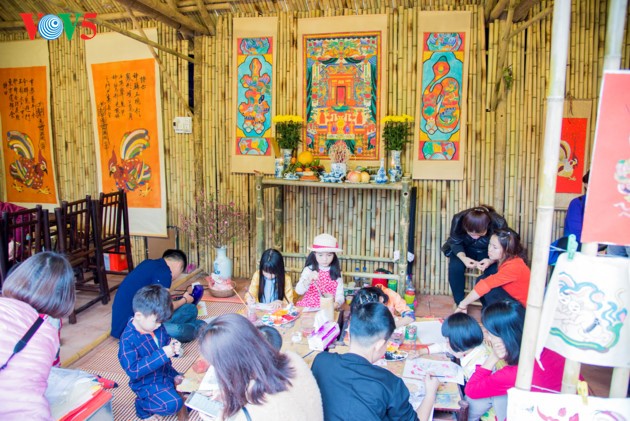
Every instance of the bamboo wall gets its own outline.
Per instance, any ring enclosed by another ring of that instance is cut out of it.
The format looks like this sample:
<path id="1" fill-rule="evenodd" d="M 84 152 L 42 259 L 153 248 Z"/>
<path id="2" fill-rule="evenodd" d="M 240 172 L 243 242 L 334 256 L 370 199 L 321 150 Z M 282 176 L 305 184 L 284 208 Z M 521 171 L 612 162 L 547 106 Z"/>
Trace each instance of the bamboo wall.
<path id="1" fill-rule="evenodd" d="M 495 113 L 489 109 L 489 94 L 494 86 L 498 46 L 503 24 L 497 21 L 485 26 L 481 1 L 439 1 L 417 0 L 392 9 L 376 0 L 362 2 L 363 9 L 344 1 L 331 0 L 308 12 L 279 12 L 279 34 L 277 46 L 277 114 L 299 113 L 297 67 L 297 18 L 358 14 L 389 13 L 387 73 L 387 108 L 383 114 L 415 114 L 418 79 L 417 67 L 418 12 L 422 10 L 471 10 L 473 27 L 471 31 L 465 172 L 464 181 L 414 181 L 417 201 L 415 224 L 413 279 L 422 293 L 448 294 L 447 261 L 438 251 L 448 232 L 451 216 L 458 211 L 482 203 L 492 204 L 494 177 Z M 233 120 L 232 15 L 217 16 L 215 37 L 196 37 L 196 54 L 203 76 L 201 103 L 194 106 L 203 115 L 201 136 L 174 134 L 169 126 L 173 117 L 187 114 L 163 74 L 162 83 L 168 226 L 177 226 L 180 214 L 190 212 L 196 188 L 203 186 L 205 191 L 250 210 L 252 233 L 250 241 L 234 245 L 229 254 L 234 260 L 234 275 L 248 277 L 256 268 L 254 232 L 254 175 L 231 174 L 229 155 L 231 146 L 229 135 Z M 551 30 L 550 16 L 521 32 L 509 42 L 507 65 L 512 67 L 515 82 L 507 97 L 507 137 L 505 161 L 505 216 L 510 226 L 520 232 L 527 246 L 531 247 L 533 239 L 540 155 L 542 148 Z M 398 240 L 395 234 L 398 222 L 398 193 L 376 191 L 360 194 L 356 191 L 287 187 L 284 194 L 285 251 L 304 252 L 317 233 L 329 232 L 337 236 L 346 253 L 390 257 Z M 49 42 L 51 71 L 53 136 L 60 199 L 74 200 L 86 194 L 97 195 L 93 130 L 83 41 L 60 39 Z M 594 100 L 591 133 L 595 130 L 595 115 L 604 52 L 606 9 L 606 0 L 573 0 L 572 5 L 571 38 L 566 92 L 577 99 Z M 160 52 L 160 57 L 180 92 L 187 98 L 188 62 Z M 193 52 L 192 43 L 178 40 L 174 30 L 161 24 L 144 20 L 142 26 L 158 28 L 159 43 L 187 54 Z M 197 249 L 180 234 L 180 246 L 206 270 L 215 255 L 212 250 Z M 263 2 L 236 17 L 274 14 Z M 145 257 L 144 238 L 134 238 L 134 256 L 138 262 Z M 630 68 L 630 36 L 626 30 L 622 68 Z M 345 271 L 366 265 L 369 272 L 383 264 L 344 261 Z M 553 237 L 558 237 L 562 231 L 564 210 L 556 212 Z M 0 41 L 27 37 L 24 32 L 0 32 Z M 267 220 L 272 221 L 273 196 L 269 191 L 265 196 L 268 211 Z M 531 17 L 553 4 L 544 0 L 532 8 Z M 404 168 L 410 168 L 411 152 L 409 147 L 403 155 Z M 288 267 L 301 268 L 303 260 L 287 259 Z M 270 223 L 266 230 L 267 246 L 271 246 L 273 228 Z M 117 21 L 117 25 L 132 30 L 132 22 Z M 288 3 L 307 11 L 309 4 Z M 202 170 L 195 169 L 195 157 L 201 162 Z"/>

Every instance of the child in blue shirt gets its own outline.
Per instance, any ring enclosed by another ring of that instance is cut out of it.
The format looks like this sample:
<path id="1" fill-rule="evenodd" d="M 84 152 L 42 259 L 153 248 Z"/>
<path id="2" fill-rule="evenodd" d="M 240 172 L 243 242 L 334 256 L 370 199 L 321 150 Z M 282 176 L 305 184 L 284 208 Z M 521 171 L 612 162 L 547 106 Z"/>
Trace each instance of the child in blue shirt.
<path id="1" fill-rule="evenodd" d="M 141 419 L 157 419 L 154 415 L 165 416 L 177 413 L 183 406 L 183 401 L 177 392 L 175 386 L 175 377 L 180 374 L 173 368 L 170 358 L 181 353 L 181 343 L 169 337 L 162 323 L 171 317 L 173 310 L 171 298 L 167 289 L 157 284 L 142 287 L 134 296 L 132 304 L 134 315 L 127 325 L 121 336 L 118 357 L 122 367 L 130 378 L 129 385 L 137 397 L 135 403 L 137 416 Z"/>

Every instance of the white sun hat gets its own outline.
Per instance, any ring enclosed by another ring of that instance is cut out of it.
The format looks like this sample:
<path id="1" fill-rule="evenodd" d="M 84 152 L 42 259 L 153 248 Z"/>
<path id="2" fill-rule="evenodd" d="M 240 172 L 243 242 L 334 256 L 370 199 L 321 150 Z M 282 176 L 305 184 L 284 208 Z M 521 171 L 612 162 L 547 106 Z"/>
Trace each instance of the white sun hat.
<path id="1" fill-rule="evenodd" d="M 344 249 L 339 248 L 336 238 L 329 234 L 320 234 L 315 237 L 313 244 L 308 250 L 314 252 L 342 252 Z"/>

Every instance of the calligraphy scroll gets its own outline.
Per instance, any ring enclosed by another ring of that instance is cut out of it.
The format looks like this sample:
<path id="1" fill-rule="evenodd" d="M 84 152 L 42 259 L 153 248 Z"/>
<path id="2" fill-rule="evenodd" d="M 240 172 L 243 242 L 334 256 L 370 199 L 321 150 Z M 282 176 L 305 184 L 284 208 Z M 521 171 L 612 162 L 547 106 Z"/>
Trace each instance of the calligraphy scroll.
<path id="1" fill-rule="evenodd" d="M 109 192 L 121 189 L 126 191 L 129 206 L 130 230 L 133 235 L 166 236 L 166 202 L 163 170 L 164 166 L 159 75 L 157 65 L 146 45 L 117 34 L 100 34 L 86 46 L 95 134 L 97 145 L 99 183 L 102 191 Z M 145 30 L 149 39 L 157 41 L 157 30 Z"/>
<path id="2" fill-rule="evenodd" d="M 466 128 L 466 99 L 468 71 L 471 17 L 470 12 L 420 12 L 418 26 L 421 30 L 418 42 L 419 71 L 418 104 L 414 144 L 413 179 L 463 179 L 463 170 Z"/>
<path id="3" fill-rule="evenodd" d="M 0 44 L 0 57 L 2 57 L 2 68 L 0 68 L 0 127 L 2 135 L 2 149 L 5 200 L 27 207 L 38 204 L 51 208 L 58 204 L 57 190 L 55 178 L 55 166 L 51 140 L 52 136 L 49 118 L 50 112 L 49 107 L 50 87 L 48 67 L 49 60 L 47 42 L 38 40 L 10 42 Z"/>
<path id="4" fill-rule="evenodd" d="M 601 90 L 591 168 L 582 235 L 582 242 L 597 242 L 624 245 L 630 244 L 630 95 L 630 71 L 604 72 Z"/>
<path id="5" fill-rule="evenodd" d="M 275 155 L 272 142 L 272 118 L 275 101 L 275 82 L 277 26 L 277 17 L 264 18 L 234 18 L 233 23 L 234 79 L 233 96 L 237 100 L 233 106 L 235 131 L 232 137 L 231 157 L 232 171 L 251 173 L 258 171 L 266 173 L 273 173 Z"/>
<path id="6" fill-rule="evenodd" d="M 328 160 L 328 151 L 333 144 L 343 144 L 352 154 L 351 159 L 358 165 L 375 165 L 383 155 L 380 123 L 385 106 L 386 88 L 385 66 L 387 54 L 387 15 L 366 15 L 302 19 L 298 20 L 298 48 L 300 84 L 298 99 L 305 122 L 305 132 L 303 148 L 323 160 Z"/>

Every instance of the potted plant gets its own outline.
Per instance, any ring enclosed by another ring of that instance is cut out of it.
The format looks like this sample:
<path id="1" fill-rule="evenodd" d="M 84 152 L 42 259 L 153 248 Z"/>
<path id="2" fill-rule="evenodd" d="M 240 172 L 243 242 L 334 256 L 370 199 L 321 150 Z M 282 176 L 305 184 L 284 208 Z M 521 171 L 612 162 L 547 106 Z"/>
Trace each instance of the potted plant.
<path id="1" fill-rule="evenodd" d="M 211 292 L 213 292 L 213 282 L 215 289 L 232 290 L 233 284 L 231 279 L 232 273 L 232 263 L 227 254 L 227 245 L 241 239 L 247 239 L 249 235 L 249 217 L 247 212 L 240 210 L 233 202 L 225 203 L 220 202 L 210 195 L 200 192 L 195 199 L 195 207 L 191 209 L 188 215 L 180 215 L 180 229 L 187 234 L 192 242 L 207 249 L 211 247 L 215 248 L 216 256 L 213 265 L 211 280 L 209 280 Z"/>
<path id="2" fill-rule="evenodd" d="M 390 181 L 399 181 L 402 176 L 401 152 L 405 144 L 410 142 L 410 136 L 412 132 L 412 127 L 413 117 L 405 114 L 401 115 L 394 115 L 386 116 L 383 120 L 384 127 L 383 130 L 383 138 L 386 150 L 390 152 L 390 166 L 389 171 L 390 177 Z"/>
<path id="3" fill-rule="evenodd" d="M 290 163 L 294 151 L 298 146 L 301 141 L 303 122 L 304 121 L 302 117 L 295 115 L 276 115 L 272 120 L 276 126 L 276 135 L 278 146 L 282 149 L 282 153 L 284 161 L 284 168 L 286 169 Z"/>

